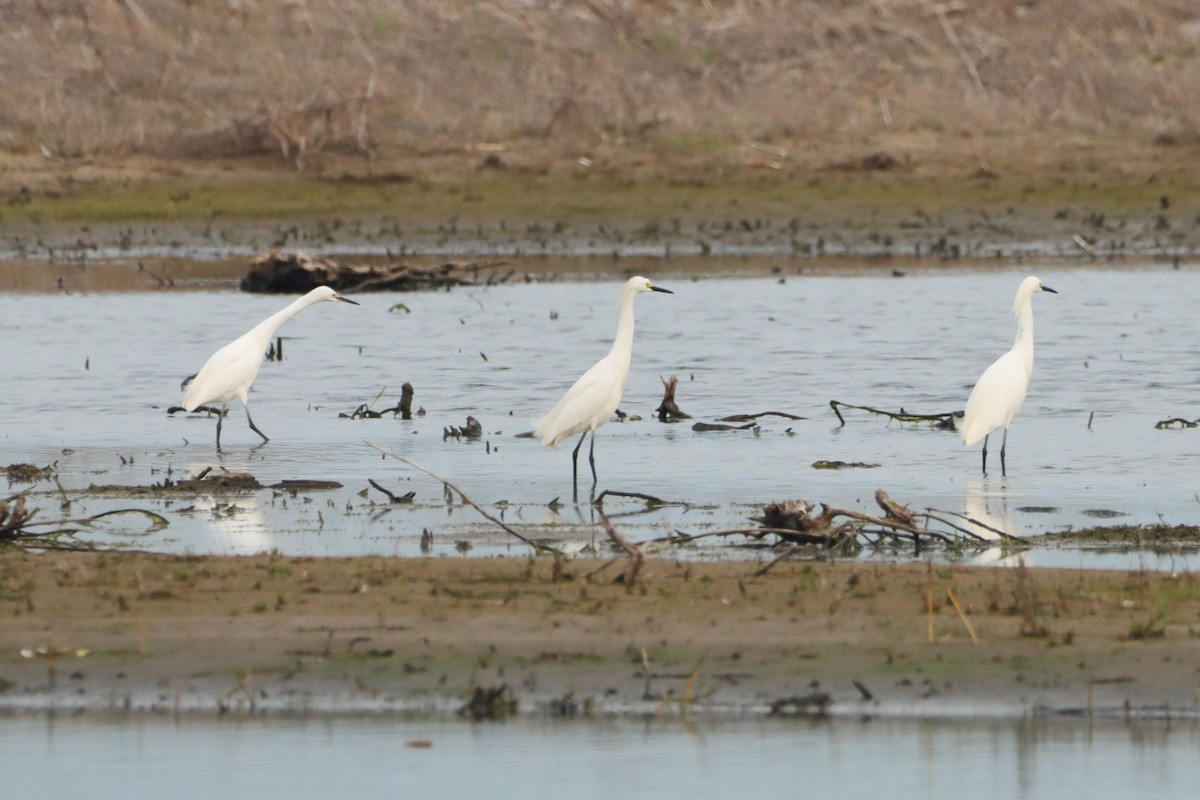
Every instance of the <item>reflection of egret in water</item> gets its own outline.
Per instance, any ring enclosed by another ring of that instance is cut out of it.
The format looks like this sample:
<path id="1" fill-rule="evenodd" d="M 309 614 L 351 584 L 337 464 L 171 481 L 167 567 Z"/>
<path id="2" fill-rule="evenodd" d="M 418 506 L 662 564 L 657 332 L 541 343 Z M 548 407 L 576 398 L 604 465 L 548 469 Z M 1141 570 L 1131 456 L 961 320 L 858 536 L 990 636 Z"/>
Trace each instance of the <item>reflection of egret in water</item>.
<path id="1" fill-rule="evenodd" d="M 213 532 L 217 544 L 207 550 L 214 552 L 223 552 L 228 555 L 249 555 L 270 552 L 276 544 L 269 530 L 257 496 L 226 497 L 209 495 L 201 495 L 194 499 L 195 519 Z"/>
<path id="2" fill-rule="evenodd" d="M 1009 509 L 1009 500 L 1016 501 L 1019 497 L 1010 491 L 1005 481 L 995 482 L 985 479 L 968 479 L 964 484 L 964 516 L 1012 536 L 1019 536 L 1018 526 L 1012 519 Z M 1025 551 L 1007 552 L 1001 545 L 1002 540 L 999 534 L 980 525 L 971 526 L 972 531 L 996 544 L 968 561 L 973 564 L 988 564 L 998 566 L 1018 566 L 1024 564 Z"/>

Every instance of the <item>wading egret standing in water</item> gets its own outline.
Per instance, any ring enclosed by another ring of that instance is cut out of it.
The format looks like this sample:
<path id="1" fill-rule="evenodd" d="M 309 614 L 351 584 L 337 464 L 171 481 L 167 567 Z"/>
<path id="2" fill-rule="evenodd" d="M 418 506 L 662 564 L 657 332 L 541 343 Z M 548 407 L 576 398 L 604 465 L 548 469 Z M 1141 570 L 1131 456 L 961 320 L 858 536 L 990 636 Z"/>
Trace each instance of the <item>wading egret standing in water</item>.
<path id="1" fill-rule="evenodd" d="M 577 498 L 577 456 L 584 440 L 591 431 L 592 441 L 589 453 L 594 489 L 597 481 L 594 458 L 594 431 L 609 421 L 620 401 L 631 363 L 634 328 L 633 302 L 637 294 L 651 291 L 673 293 L 668 290 L 653 285 L 645 277 L 632 277 L 625 284 L 619 303 L 619 318 L 616 338 L 609 353 L 579 378 L 550 412 L 535 424 L 535 434 L 545 447 L 556 447 L 562 440 L 583 432 L 573 452 L 573 486 Z"/>
<path id="2" fill-rule="evenodd" d="M 1057 292 L 1041 283 L 1038 278 L 1031 276 L 1021 281 L 1016 294 L 1013 309 L 1017 322 L 1017 335 L 1013 347 L 989 366 L 979 379 L 970 394 L 960 429 L 964 446 L 970 446 L 983 437 L 984 443 L 982 455 L 983 472 L 986 476 L 987 440 L 991 432 L 1003 426 L 1004 430 L 1001 452 L 1002 476 L 1006 475 L 1005 453 L 1008 428 L 1021 407 L 1026 395 L 1034 363 L 1032 297 L 1037 292 Z"/>
<path id="3" fill-rule="evenodd" d="M 309 306 L 326 301 L 342 301 L 357 305 L 358 303 L 340 295 L 328 286 L 321 286 L 314 289 L 264 320 L 240 337 L 216 351 L 186 386 L 186 392 L 182 405 L 186 411 L 190 412 L 202 405 L 216 403 L 222 404 L 222 413 L 217 418 L 216 445 L 219 452 L 222 421 L 226 405 L 236 399 L 240 400 L 245 408 L 250 428 L 261 437 L 265 443 L 270 439 L 255 426 L 248 409 L 248 392 L 257 375 L 263 358 L 278 329 L 287 321 Z"/>

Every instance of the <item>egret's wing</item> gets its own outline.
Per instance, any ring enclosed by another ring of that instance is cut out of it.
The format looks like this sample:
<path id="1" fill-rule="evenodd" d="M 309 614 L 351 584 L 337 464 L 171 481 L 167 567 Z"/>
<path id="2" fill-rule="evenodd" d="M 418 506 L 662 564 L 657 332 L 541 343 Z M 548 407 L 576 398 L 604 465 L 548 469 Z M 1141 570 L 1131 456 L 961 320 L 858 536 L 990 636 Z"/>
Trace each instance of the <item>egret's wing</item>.
<path id="1" fill-rule="evenodd" d="M 1027 391 L 1029 379 L 1019 355 L 1010 350 L 990 365 L 977 382 L 968 399 L 961 431 L 964 446 L 970 446 L 991 432 L 1009 423 L 1023 403 Z"/>
<path id="2" fill-rule="evenodd" d="M 601 415 L 605 420 L 619 401 L 622 388 L 619 384 L 617 372 L 606 357 L 598 362 L 577 380 L 548 414 L 535 425 L 535 433 L 545 446 L 554 447 L 564 439 L 591 427 L 594 419 Z"/>
<path id="3" fill-rule="evenodd" d="M 264 353 L 253 340 L 243 336 L 218 350 L 212 355 L 189 385 L 182 406 L 189 411 L 200 405 L 208 403 L 226 403 L 238 398 L 243 387 L 247 389 L 257 375 Z"/>

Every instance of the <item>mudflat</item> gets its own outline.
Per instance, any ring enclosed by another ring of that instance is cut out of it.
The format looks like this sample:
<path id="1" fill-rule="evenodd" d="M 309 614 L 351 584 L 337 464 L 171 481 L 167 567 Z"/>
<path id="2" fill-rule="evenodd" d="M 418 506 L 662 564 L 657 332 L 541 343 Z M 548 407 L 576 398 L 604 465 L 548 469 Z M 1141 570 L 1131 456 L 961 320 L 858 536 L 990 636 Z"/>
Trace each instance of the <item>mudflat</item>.
<path id="1" fill-rule="evenodd" d="M 1 563 L 0 706 L 172 709 L 395 710 L 459 708 L 476 689 L 514 700 L 519 711 L 787 711 L 844 713 L 1195 714 L 1200 684 L 1200 583 L 1190 574 L 897 564 L 782 562 L 759 575 L 761 564 L 649 560 L 628 586 L 626 559 L 559 561 L 549 558 L 398 558 L 176 557 L 127 553 L 7 554 Z"/>

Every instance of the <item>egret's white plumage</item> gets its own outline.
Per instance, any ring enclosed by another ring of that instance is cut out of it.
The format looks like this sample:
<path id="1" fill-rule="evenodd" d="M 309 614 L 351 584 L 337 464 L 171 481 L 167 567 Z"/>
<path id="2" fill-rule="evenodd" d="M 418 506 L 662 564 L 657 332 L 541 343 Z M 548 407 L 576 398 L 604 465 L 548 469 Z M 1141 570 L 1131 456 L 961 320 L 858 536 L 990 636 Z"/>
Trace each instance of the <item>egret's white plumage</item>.
<path id="1" fill-rule="evenodd" d="M 357 302 L 342 296 L 328 286 L 319 286 L 269 317 L 238 338 L 216 351 L 187 385 L 182 407 L 189 412 L 204 404 L 222 404 L 222 413 L 217 422 L 217 449 L 220 449 L 221 424 L 225 406 L 237 398 L 245 407 L 249 425 L 265 442 L 270 440 L 254 424 L 248 409 L 248 392 L 257 375 L 263 358 L 278 329 L 286 322 L 305 308 L 324 301 L 342 301 L 357 305 Z"/>
<path id="2" fill-rule="evenodd" d="M 960 427 L 960 432 L 964 446 L 969 446 L 984 438 L 983 470 L 986 475 L 987 437 L 996 429 L 1003 427 L 1005 432 L 1001 451 L 1002 475 L 1006 475 L 1005 454 L 1008 428 L 1024 402 L 1034 364 L 1032 296 L 1041 291 L 1056 293 L 1054 289 L 1045 286 L 1038 278 L 1031 276 L 1024 279 L 1019 286 L 1014 300 L 1013 313 L 1017 320 L 1017 334 L 1013 347 L 989 366 L 972 389 Z"/>
<path id="3" fill-rule="evenodd" d="M 578 433 L 583 433 L 573 453 L 573 476 L 577 481 L 577 460 L 579 449 L 590 431 L 593 435 L 589 459 L 592 470 L 594 488 L 596 481 L 594 458 L 594 431 L 608 421 L 619 404 L 631 364 L 634 329 L 633 301 L 637 294 L 651 291 L 672 293 L 665 289 L 655 286 L 645 277 L 635 276 L 626 282 L 620 298 L 617 334 L 610 352 L 580 377 L 550 412 L 535 424 L 535 434 L 545 447 L 555 447 L 564 440 Z"/>

